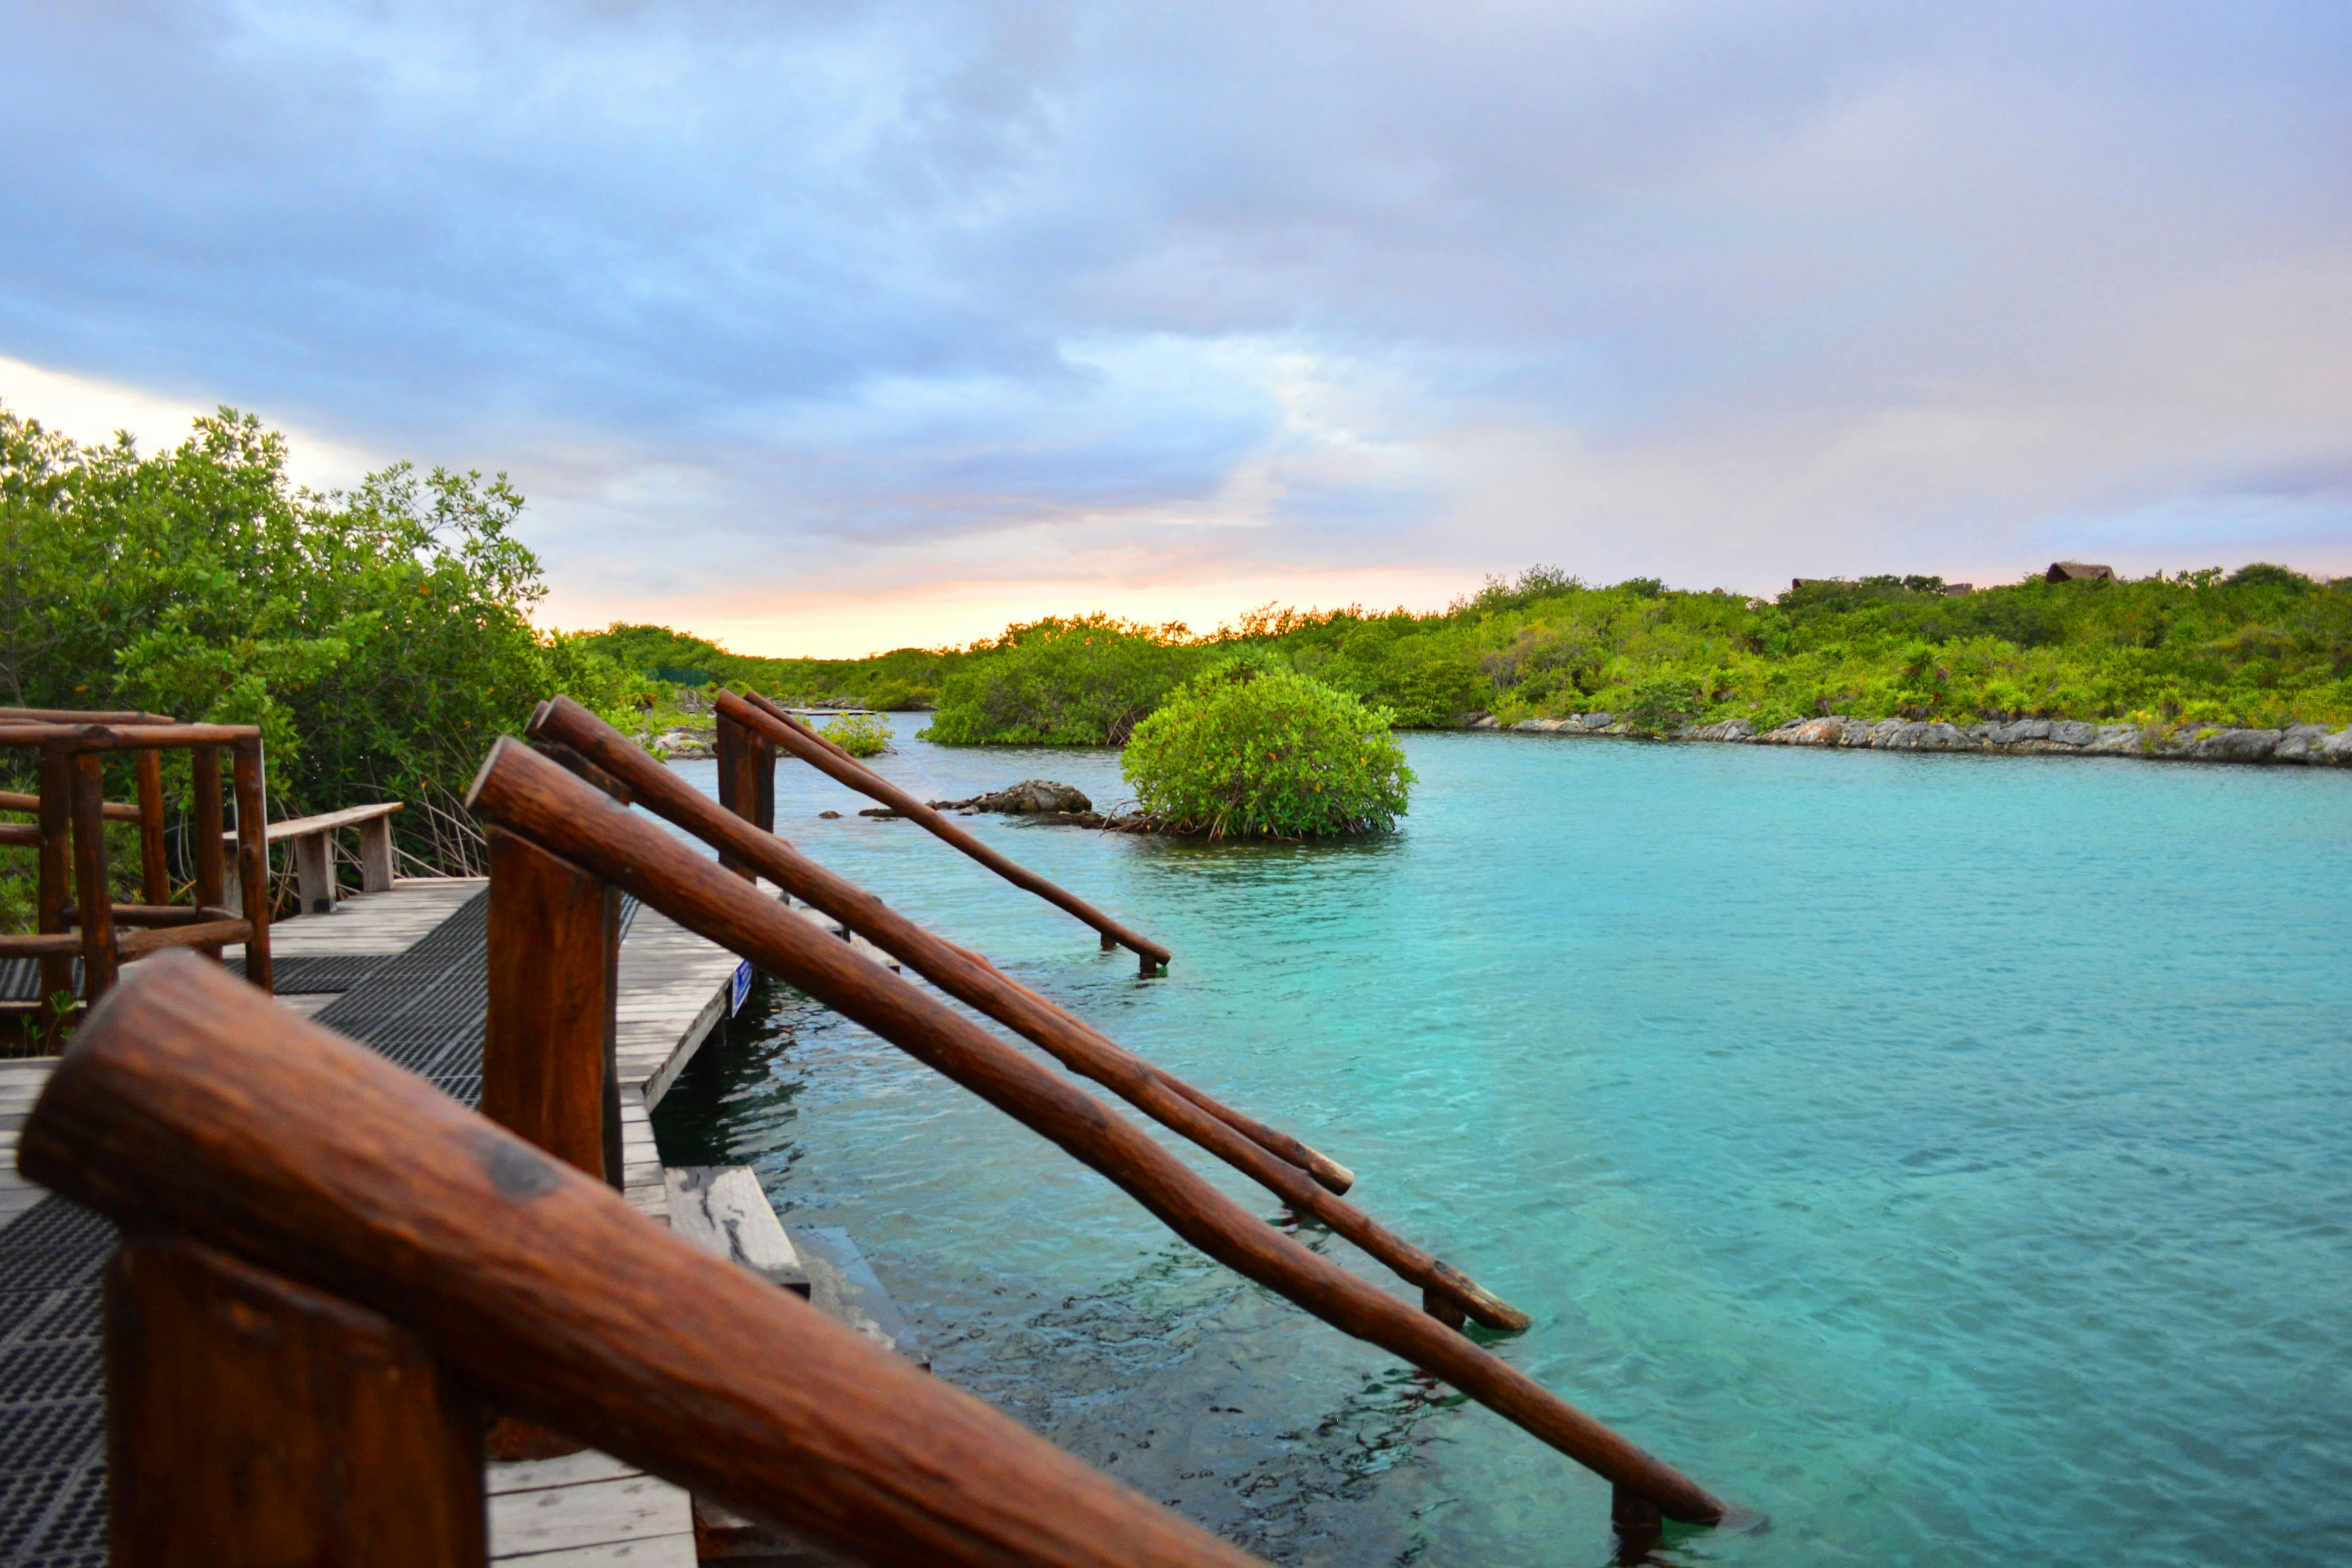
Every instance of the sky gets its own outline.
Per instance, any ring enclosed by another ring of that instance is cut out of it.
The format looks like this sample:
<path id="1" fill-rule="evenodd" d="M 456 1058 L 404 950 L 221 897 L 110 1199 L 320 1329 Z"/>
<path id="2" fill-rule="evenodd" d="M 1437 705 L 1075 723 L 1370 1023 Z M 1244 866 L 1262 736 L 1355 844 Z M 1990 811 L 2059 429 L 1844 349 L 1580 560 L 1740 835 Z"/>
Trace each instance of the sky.
<path id="1" fill-rule="evenodd" d="M 2265 560 L 2352 574 L 2352 6 L 2334 4 L 660 4 L 0 3 L 0 402 L 86 440 L 126 427 L 153 448 L 226 403 L 289 432 L 303 481 L 331 486 L 396 459 L 507 472 L 531 500 L 524 532 L 547 564 L 547 623 L 664 622 L 754 653 L 837 655 L 962 642 L 1038 615 L 1098 610 L 1206 628 L 1262 602 L 1430 606 L 1528 565 L 1770 593 L 1791 577 L 1910 571 L 2003 582 L 2065 556 L 2136 573 Z"/>

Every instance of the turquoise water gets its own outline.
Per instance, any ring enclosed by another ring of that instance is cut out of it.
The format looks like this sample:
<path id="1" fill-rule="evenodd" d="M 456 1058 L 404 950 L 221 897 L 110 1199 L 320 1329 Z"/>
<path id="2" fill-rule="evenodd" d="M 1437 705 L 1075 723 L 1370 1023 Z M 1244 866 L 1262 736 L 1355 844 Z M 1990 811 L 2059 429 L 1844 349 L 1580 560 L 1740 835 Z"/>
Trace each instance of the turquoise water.
<path id="1" fill-rule="evenodd" d="M 1387 843 L 1332 849 L 1206 847 L 971 817 L 964 825 L 1171 946 L 1171 973 L 1146 983 L 1082 928 L 898 823 L 814 815 L 868 804 L 792 765 L 779 769 L 779 828 L 808 851 L 1225 1100 L 1303 1136 L 1360 1172 L 1357 1201 L 1535 1315 L 1497 1353 L 1773 1523 L 1759 1534 L 1670 1537 L 1663 1560 L 1685 1564 L 2352 1562 L 2352 777 L 2087 761 L 1897 756 L 1461 734 L 1408 738 L 1419 782 L 1406 830 Z M 667 1159 L 752 1163 L 789 1223 L 846 1225 L 932 1342 L 939 1372 L 1192 1517 L 1286 1563 L 1597 1564 L 1610 1558 L 1605 1488 L 1515 1428 L 1199 1258 L 1107 1184 L 958 1089 L 778 984 L 688 1074 L 656 1119 Z M 1086 752 L 952 752 L 905 741 L 882 768 L 929 799 L 1045 775 L 1118 798 L 1116 756 Z M 1374 1279 L 1383 1273 L 1335 1237 L 1302 1237 Z"/>

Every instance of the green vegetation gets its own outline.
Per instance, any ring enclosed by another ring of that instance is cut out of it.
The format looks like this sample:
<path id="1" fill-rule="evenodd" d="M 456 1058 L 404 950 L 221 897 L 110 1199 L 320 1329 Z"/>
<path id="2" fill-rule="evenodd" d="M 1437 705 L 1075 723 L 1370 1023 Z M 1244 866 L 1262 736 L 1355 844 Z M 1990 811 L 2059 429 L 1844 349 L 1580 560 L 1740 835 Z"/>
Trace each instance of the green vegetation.
<path id="1" fill-rule="evenodd" d="M 1284 668 L 1391 710 L 1399 728 L 1450 727 L 1483 710 L 1507 721 L 1605 710 L 1654 734 L 1737 717 L 1762 729 L 1816 714 L 1974 720 L 2037 717 L 2260 727 L 2352 721 L 2352 579 L 2327 584 L 2267 563 L 2127 581 L 2021 584 L 1956 595 L 1927 575 L 1811 583 L 1768 601 L 1724 591 L 1673 592 L 1653 578 L 1593 587 L 1555 570 L 1538 567 L 1433 613 L 1258 609 L 1205 637 L 1097 616 L 1026 624 L 961 650 L 901 650 L 869 661 L 741 660 L 691 638 L 656 644 L 646 628 L 625 628 L 589 641 L 645 637 L 633 668 L 688 647 L 713 671 L 793 700 L 863 699 L 919 672 L 939 702 L 927 737 L 947 744 L 1116 744 L 1219 653 L 1255 647 Z"/>
<path id="2" fill-rule="evenodd" d="M 890 749 L 891 731 L 887 723 L 872 714 L 852 714 L 835 719 L 823 727 L 822 733 L 853 756 L 862 758 L 878 755 Z"/>
<path id="3" fill-rule="evenodd" d="M 646 679 L 693 689 L 718 684 L 800 700 L 837 698 L 856 705 L 892 712 L 932 707 L 947 673 L 966 658 L 958 652 L 906 648 L 862 659 L 772 658 L 734 654 L 709 641 L 660 626 L 616 623 L 603 632 L 581 634 L 581 644 Z"/>
<path id="4" fill-rule="evenodd" d="M 943 683 L 938 714 L 923 734 L 942 744 L 1118 745 L 1203 660 L 1204 651 L 1186 638 L 1181 626 L 1154 628 L 1097 615 L 1068 620 L 1051 619 L 1009 628 L 1000 639 L 972 646 Z"/>
<path id="5" fill-rule="evenodd" d="M 1247 647 L 1213 664 L 1135 726 L 1121 762 L 1143 815 L 1163 829 L 1223 837 L 1313 838 L 1391 830 L 1407 808 L 1412 774 L 1391 731 L 1391 712 L 1283 668 L 1277 656 Z"/>
<path id="6" fill-rule="evenodd" d="M 127 439 L 85 447 L 0 407 L 0 702 L 68 709 L 145 709 L 192 721 L 256 723 L 264 731 L 273 819 L 392 797 L 411 803 L 394 821 L 403 853 L 432 870 L 460 870 L 474 863 L 477 838 L 456 802 L 494 737 L 520 728 L 540 698 L 563 691 L 615 721 L 631 721 L 646 684 L 575 637 L 537 633 L 525 616 L 541 593 L 539 562 L 510 532 L 524 499 L 504 479 L 394 466 L 346 492 L 315 495 L 289 482 L 283 438 L 229 409 L 198 422 L 185 443 L 147 457 Z M 12 787 L 30 789 L 28 753 L 0 752 Z M 166 753 L 169 797 L 184 798 L 186 753 Z M 31 856 L 0 854 L 0 880 L 29 879 Z M 111 798 L 128 798 L 127 768 L 109 784 Z M 21 887 L 2 897 L 20 919 Z"/>

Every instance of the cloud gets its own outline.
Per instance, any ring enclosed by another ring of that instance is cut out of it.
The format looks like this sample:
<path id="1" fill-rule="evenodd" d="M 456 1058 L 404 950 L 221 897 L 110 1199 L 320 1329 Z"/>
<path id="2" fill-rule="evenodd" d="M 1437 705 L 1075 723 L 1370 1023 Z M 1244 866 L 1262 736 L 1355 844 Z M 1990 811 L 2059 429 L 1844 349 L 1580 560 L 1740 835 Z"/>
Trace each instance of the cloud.
<path id="1" fill-rule="evenodd" d="M 697 626 L 721 611 L 777 651 L 947 639 L 1017 610 L 1188 605 L 1187 619 L 1361 586 L 1431 602 L 1527 561 L 1755 588 L 1800 572 L 1923 570 L 1998 578 L 2080 547 L 2142 570 L 2291 544 L 2313 568 L 2352 571 L 2352 509 L 2341 485 L 2277 486 L 2352 466 L 2351 22 L 2340 7 L 1493 5 L 869 5 L 159 4 L 26 9 L 0 61 L 0 122 L 17 155 L 0 195 L 0 355 L 199 406 L 229 400 L 342 447 L 513 472 L 567 621 L 660 610 Z"/>

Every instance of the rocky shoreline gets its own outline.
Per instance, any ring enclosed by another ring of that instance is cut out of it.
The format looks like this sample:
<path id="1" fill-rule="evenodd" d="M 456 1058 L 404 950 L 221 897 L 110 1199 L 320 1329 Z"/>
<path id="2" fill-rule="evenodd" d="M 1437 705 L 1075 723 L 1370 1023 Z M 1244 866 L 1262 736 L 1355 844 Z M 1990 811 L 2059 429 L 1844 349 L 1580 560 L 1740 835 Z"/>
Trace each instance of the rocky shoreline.
<path id="1" fill-rule="evenodd" d="M 2352 725 L 2333 733 L 2325 725 L 2304 725 L 2284 730 L 2092 723 L 2079 721 L 2033 719 L 1970 724 L 1886 719 L 1874 721 L 1835 715 L 1795 721 L 1759 733 L 1744 719 L 1682 728 L 1667 737 L 1648 737 L 1612 713 L 1599 712 L 1503 724 L 1489 714 L 1471 721 L 1469 729 L 1538 733 L 1670 739 L 1728 743 L 1949 752 L 2115 756 L 2163 761 L 2352 766 Z"/>

